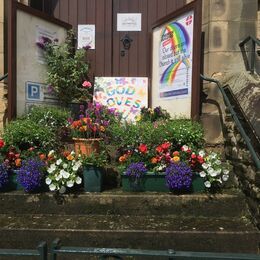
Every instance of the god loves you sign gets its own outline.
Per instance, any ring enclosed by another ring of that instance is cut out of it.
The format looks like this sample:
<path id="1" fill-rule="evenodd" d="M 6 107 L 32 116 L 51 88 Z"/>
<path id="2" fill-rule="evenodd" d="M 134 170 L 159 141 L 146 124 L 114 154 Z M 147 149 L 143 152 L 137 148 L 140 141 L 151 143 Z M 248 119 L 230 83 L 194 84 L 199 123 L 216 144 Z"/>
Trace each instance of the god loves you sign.
<path id="1" fill-rule="evenodd" d="M 104 105 L 110 108 L 114 108 L 123 114 L 123 118 L 128 121 L 136 121 L 140 115 L 141 107 L 148 107 L 148 78 L 144 77 L 95 77 L 94 96 L 94 101 Z"/>

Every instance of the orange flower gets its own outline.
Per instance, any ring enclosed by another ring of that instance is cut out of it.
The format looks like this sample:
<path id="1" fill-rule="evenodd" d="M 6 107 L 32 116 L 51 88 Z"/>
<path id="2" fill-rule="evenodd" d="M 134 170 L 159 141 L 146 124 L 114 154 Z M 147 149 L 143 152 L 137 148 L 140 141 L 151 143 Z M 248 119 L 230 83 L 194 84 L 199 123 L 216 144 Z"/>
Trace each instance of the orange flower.
<path id="1" fill-rule="evenodd" d="M 81 126 L 79 129 L 80 132 L 85 132 L 87 130 L 87 126 Z"/>
<path id="2" fill-rule="evenodd" d="M 127 158 L 127 156 L 125 155 L 119 157 L 119 162 L 125 162 Z"/>
<path id="3" fill-rule="evenodd" d="M 106 130 L 104 126 L 100 126 L 100 130 L 101 132 L 105 132 L 105 130 Z"/>
<path id="4" fill-rule="evenodd" d="M 21 165 L 22 160 L 19 158 L 15 160 L 15 163 L 16 167 L 20 167 Z"/>
<path id="5" fill-rule="evenodd" d="M 179 156 L 175 156 L 170 160 L 173 161 L 175 163 L 180 161 L 180 157 Z"/>
<path id="6" fill-rule="evenodd" d="M 153 157 L 151 160 L 152 165 L 153 164 L 156 164 L 158 161 L 156 157 Z"/>
<path id="7" fill-rule="evenodd" d="M 66 157 L 67 160 L 72 161 L 74 158 L 74 156 L 70 154 Z"/>
<path id="8" fill-rule="evenodd" d="M 156 147 L 156 151 L 159 153 L 162 153 L 163 151 L 162 147 L 161 146 L 157 146 L 159 147 Z"/>
<path id="9" fill-rule="evenodd" d="M 64 151 L 63 152 L 63 156 L 66 157 L 70 155 L 70 152 L 66 150 Z"/>
<path id="10" fill-rule="evenodd" d="M 46 159 L 46 155 L 42 153 L 40 154 L 39 155 L 40 160 L 42 160 Z"/>
<path id="11" fill-rule="evenodd" d="M 179 156 L 179 152 L 178 151 L 174 151 L 173 154 L 173 156 Z"/>

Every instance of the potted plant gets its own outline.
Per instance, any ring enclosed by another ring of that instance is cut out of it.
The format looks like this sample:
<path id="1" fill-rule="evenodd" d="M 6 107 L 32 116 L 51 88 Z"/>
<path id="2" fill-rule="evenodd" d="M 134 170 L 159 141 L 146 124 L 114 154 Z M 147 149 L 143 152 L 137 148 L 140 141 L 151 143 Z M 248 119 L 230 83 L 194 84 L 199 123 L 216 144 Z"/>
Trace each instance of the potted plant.
<path id="1" fill-rule="evenodd" d="M 64 193 L 73 187 L 82 183 L 82 179 L 80 176 L 80 170 L 82 167 L 82 162 L 81 158 L 76 156 L 74 151 L 71 152 L 65 151 L 61 154 L 56 153 L 53 149 L 48 154 L 47 158 L 48 164 L 47 171 L 47 175 L 45 179 L 45 183 L 47 184 L 50 191 L 57 191 L 60 193 Z"/>
<path id="2" fill-rule="evenodd" d="M 78 117 L 76 120 L 70 119 L 68 120 L 70 125 L 69 125 L 74 142 L 74 149 L 77 155 L 81 153 L 88 156 L 94 153 L 98 153 L 100 150 L 100 142 L 106 135 L 106 130 L 109 125 L 113 122 L 120 119 L 115 116 L 114 110 L 111 110 L 104 106 L 97 103 L 96 104 L 88 103 L 87 106 L 81 105 Z"/>
<path id="3" fill-rule="evenodd" d="M 107 162 L 107 156 L 105 151 L 103 151 L 98 154 L 94 153 L 92 153 L 89 155 L 83 155 L 82 159 L 83 167 L 83 176 L 84 190 L 87 192 L 101 192 L 103 188 L 103 175 L 104 167 Z"/>
<path id="4" fill-rule="evenodd" d="M 88 80 L 88 75 L 89 65 L 86 61 L 86 53 L 89 48 L 88 46 L 80 49 L 75 49 L 75 34 L 72 30 L 68 30 L 66 39 L 64 43 L 58 43 L 58 39 L 52 40 L 43 36 L 36 42 L 37 46 L 43 50 L 46 62 L 47 68 L 47 80 L 49 92 L 52 92 L 58 99 L 61 104 L 67 106 L 72 102 L 78 102 L 91 100 L 93 91 L 92 85 Z"/>

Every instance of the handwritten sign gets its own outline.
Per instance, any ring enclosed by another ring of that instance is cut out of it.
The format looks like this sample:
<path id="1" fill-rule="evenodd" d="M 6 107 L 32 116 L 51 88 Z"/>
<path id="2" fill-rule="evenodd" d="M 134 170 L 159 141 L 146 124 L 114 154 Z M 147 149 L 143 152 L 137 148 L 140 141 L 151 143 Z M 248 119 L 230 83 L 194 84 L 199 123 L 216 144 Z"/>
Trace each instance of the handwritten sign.
<path id="1" fill-rule="evenodd" d="M 165 99 L 170 99 L 185 98 L 191 96 L 192 64 L 192 50 L 193 28 L 193 24 L 194 16 L 193 12 L 189 12 L 182 16 L 166 24 L 162 27 L 160 35 L 159 52 L 159 97 Z"/>
<path id="2" fill-rule="evenodd" d="M 148 107 L 148 78 L 142 77 L 95 77 L 94 96 L 94 101 L 115 109 L 123 114 L 123 118 L 128 121 L 135 121 L 138 117 L 140 115 L 141 107 Z"/>

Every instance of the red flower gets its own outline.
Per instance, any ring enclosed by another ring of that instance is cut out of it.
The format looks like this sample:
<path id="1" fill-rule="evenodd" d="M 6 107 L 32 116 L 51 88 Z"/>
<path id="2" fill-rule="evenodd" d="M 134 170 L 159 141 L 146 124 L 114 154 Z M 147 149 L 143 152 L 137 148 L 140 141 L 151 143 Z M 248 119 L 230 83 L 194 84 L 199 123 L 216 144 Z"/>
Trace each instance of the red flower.
<path id="1" fill-rule="evenodd" d="M 179 152 L 178 151 L 174 151 L 173 154 L 173 156 L 179 156 Z"/>
<path id="2" fill-rule="evenodd" d="M 192 153 L 191 156 L 192 160 L 193 159 L 197 158 L 196 154 L 194 153 Z"/>
<path id="3" fill-rule="evenodd" d="M 162 153 L 163 151 L 162 147 L 161 146 L 157 146 L 159 147 L 156 147 L 156 151 L 159 153 Z"/>
<path id="4" fill-rule="evenodd" d="M 166 152 L 169 148 L 171 145 L 169 142 L 165 142 L 167 143 L 163 143 L 161 146 L 162 149 Z"/>
<path id="5" fill-rule="evenodd" d="M 140 152 L 145 154 L 146 152 L 147 154 L 147 149 L 148 151 L 147 146 L 148 145 L 142 144 L 140 144 L 138 148 Z"/>
<path id="6" fill-rule="evenodd" d="M 2 148 L 5 144 L 4 140 L 2 139 L 0 139 L 0 148 Z"/>

